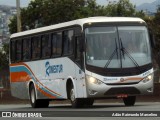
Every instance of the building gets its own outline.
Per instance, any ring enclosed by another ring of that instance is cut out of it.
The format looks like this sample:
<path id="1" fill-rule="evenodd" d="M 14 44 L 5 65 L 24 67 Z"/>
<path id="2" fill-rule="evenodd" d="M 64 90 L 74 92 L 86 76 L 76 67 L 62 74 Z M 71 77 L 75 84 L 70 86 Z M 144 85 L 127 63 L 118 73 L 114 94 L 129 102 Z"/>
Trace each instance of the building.
<path id="1" fill-rule="evenodd" d="M 8 40 L 10 39 L 8 39 L 10 35 L 9 30 L 8 24 L 10 23 L 10 19 L 18 12 L 15 11 L 18 11 L 14 8 L 12 8 L 7 12 L 2 11 L 4 10 L 0 10 L 0 46 L 1 48 L 3 43 L 8 43 Z"/>

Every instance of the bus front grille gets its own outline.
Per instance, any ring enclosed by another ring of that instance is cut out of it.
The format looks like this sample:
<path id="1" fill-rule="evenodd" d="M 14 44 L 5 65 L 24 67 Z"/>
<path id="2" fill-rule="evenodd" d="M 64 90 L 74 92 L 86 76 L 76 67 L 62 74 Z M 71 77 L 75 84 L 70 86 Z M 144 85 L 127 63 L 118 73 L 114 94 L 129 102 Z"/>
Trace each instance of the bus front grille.
<path id="1" fill-rule="evenodd" d="M 140 83 L 138 82 L 133 82 L 129 83 L 106 83 L 106 85 L 132 85 Z"/>
<path id="2" fill-rule="evenodd" d="M 120 87 L 116 88 L 112 88 L 108 90 L 108 91 L 103 94 L 105 95 L 112 95 L 125 94 L 140 94 L 140 91 L 137 89 L 133 87 Z"/>

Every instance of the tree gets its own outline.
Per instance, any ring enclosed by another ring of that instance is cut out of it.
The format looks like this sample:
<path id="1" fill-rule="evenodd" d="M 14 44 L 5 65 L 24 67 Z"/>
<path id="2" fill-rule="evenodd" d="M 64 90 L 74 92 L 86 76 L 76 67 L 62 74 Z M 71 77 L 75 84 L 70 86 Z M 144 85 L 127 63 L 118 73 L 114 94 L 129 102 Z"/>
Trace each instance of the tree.
<path id="1" fill-rule="evenodd" d="M 156 45 L 155 50 L 158 52 L 160 52 L 159 47 L 160 49 L 160 21 L 159 23 L 160 19 L 160 5 L 159 8 L 157 10 L 157 12 L 156 12 L 154 17 L 149 17 L 146 19 L 145 20 L 147 23 L 149 27 L 152 31 L 154 34 L 156 42 Z"/>
<path id="2" fill-rule="evenodd" d="M 155 17 L 153 21 L 154 25 L 154 29 L 155 31 L 154 34 L 155 32 L 156 42 L 157 44 L 156 49 L 159 50 L 160 53 L 159 47 L 160 49 L 160 5 L 158 9 L 157 10 L 157 14 L 156 12 Z"/>
<path id="3" fill-rule="evenodd" d="M 111 2 L 106 6 L 97 5 L 96 0 L 35 0 L 30 2 L 29 6 L 26 8 L 22 8 L 21 10 L 22 30 L 22 31 L 39 27 L 51 25 L 63 22 L 65 22 L 77 19 L 86 17 L 101 16 L 127 16 L 125 17 L 131 16 L 135 16 L 142 17 L 142 18 L 146 15 L 142 12 L 144 11 L 137 12 L 135 9 L 135 5 L 131 4 L 129 0 L 119 0 L 119 2 Z M 11 19 L 11 23 L 9 24 L 10 32 L 10 33 L 14 33 L 17 32 L 17 27 L 16 16 L 15 16 Z"/>
<path id="4" fill-rule="evenodd" d="M 160 45 L 160 21 L 159 23 L 160 19 L 160 6 L 159 6 L 155 15 L 156 16 L 145 16 L 144 19 L 148 25 L 150 31 L 153 33 L 155 40 L 156 45 L 155 48 L 152 49 L 153 56 L 156 61 L 156 62 L 160 68 L 160 49 L 159 51 Z"/>
<path id="5" fill-rule="evenodd" d="M 114 2 L 109 1 L 109 3 L 105 8 L 107 12 L 106 11 L 106 16 L 117 16 L 117 4 L 114 0 Z"/>
<path id="6" fill-rule="evenodd" d="M 119 2 L 117 4 L 117 15 L 120 16 L 127 16 L 125 17 L 130 16 L 134 16 L 135 14 L 135 6 L 132 6 L 134 5 L 130 3 L 129 0 L 119 0 Z"/>
<path id="7" fill-rule="evenodd" d="M 7 26 L 9 26 L 9 30 L 11 34 L 14 33 L 18 32 L 17 31 L 17 18 L 18 17 L 14 16 L 10 19 L 10 24 Z"/>
<path id="8" fill-rule="evenodd" d="M 9 67 L 9 44 L 3 44 L 2 50 L 1 48 L 0 51 L 0 70 L 2 70 L 7 67 Z"/>
<path id="9" fill-rule="evenodd" d="M 114 1 L 114 2 L 109 1 L 109 3 L 106 7 L 107 14 L 105 15 L 110 16 L 118 16 L 133 17 L 139 17 L 143 18 L 145 15 L 143 11 L 136 11 L 135 7 L 137 7 L 131 3 L 130 2 L 129 0 L 119 0 L 118 2 Z"/>
<path id="10" fill-rule="evenodd" d="M 33 2 L 32 0 L 27 8 L 22 8 L 21 11 L 22 29 L 22 31 L 29 29 L 33 29 L 37 27 L 40 27 L 55 24 L 63 22 L 71 21 L 72 20 L 87 17 L 97 16 L 100 15 L 104 15 L 104 11 L 103 6 L 97 5 L 96 1 L 94 0 L 34 0 Z M 10 33 L 14 33 L 17 31 L 16 24 L 17 26 L 16 19 L 16 15 L 11 21 L 10 25 L 9 23 Z"/>

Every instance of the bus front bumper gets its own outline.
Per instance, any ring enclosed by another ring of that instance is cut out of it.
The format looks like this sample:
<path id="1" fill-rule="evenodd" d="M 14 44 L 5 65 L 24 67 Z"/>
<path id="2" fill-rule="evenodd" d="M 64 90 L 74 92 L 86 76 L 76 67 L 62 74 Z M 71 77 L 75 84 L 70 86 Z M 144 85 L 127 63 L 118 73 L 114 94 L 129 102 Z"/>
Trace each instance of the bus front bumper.
<path id="1" fill-rule="evenodd" d="M 93 79 L 92 82 L 91 82 L 87 80 L 86 79 L 87 93 L 87 97 L 95 98 L 112 97 L 118 97 L 120 95 L 134 96 L 139 95 L 148 95 L 153 93 L 153 80 L 148 81 L 145 83 L 142 81 L 139 82 L 135 84 L 117 85 L 108 85 L 99 81 L 93 82 Z"/>

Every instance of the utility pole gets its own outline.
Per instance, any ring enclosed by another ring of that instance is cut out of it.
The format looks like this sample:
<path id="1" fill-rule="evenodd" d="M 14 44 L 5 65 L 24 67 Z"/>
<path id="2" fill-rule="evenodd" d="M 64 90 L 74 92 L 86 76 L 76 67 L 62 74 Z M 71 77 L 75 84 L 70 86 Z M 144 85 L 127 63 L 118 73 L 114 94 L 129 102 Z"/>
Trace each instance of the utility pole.
<path id="1" fill-rule="evenodd" d="M 21 21 L 20 8 L 20 0 L 16 0 L 17 12 L 17 32 L 21 32 Z"/>

